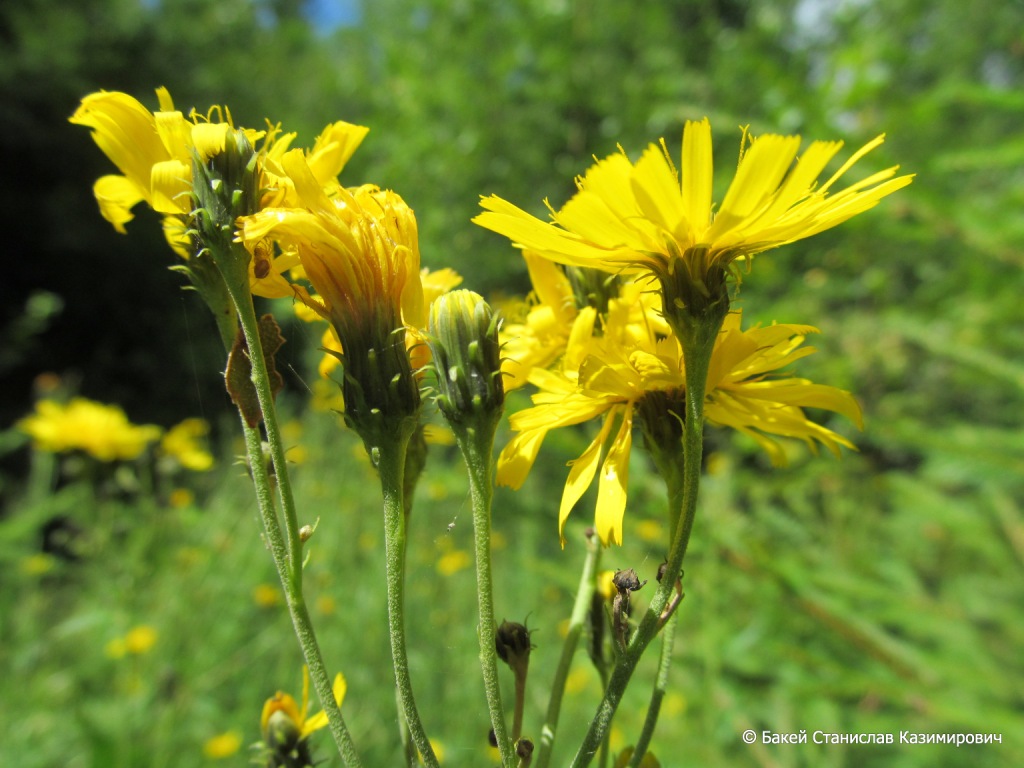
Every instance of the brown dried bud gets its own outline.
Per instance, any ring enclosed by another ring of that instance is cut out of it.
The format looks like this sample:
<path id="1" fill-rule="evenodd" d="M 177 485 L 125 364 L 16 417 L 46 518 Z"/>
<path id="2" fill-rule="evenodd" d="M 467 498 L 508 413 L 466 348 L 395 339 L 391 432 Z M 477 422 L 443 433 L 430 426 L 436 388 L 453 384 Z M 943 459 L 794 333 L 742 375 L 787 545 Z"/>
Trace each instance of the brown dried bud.
<path id="1" fill-rule="evenodd" d="M 516 743 L 516 754 L 523 762 L 522 764 L 528 765 L 534 751 L 535 747 L 531 740 L 523 738 Z"/>
<path id="2" fill-rule="evenodd" d="M 518 665 L 524 667 L 528 665 L 530 652 L 532 648 L 529 631 L 525 625 L 513 622 L 503 621 L 497 630 L 495 641 L 496 650 L 500 659 L 515 670 Z"/>

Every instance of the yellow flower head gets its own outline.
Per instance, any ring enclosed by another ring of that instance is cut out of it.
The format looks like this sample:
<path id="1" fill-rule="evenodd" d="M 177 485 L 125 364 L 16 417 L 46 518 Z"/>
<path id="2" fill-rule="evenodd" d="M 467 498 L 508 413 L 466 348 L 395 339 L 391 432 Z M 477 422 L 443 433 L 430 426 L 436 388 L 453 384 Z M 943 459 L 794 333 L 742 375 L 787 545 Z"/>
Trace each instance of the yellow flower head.
<path id="1" fill-rule="evenodd" d="M 581 456 L 572 461 L 559 512 L 560 535 L 573 507 L 593 481 L 600 466 L 595 526 L 604 544 L 621 543 L 634 417 L 639 413 L 646 427 L 677 423 L 685 412 L 685 369 L 680 345 L 674 336 L 657 333 L 629 319 L 629 302 L 613 301 L 602 336 L 577 334 L 578 351 L 566 357 L 572 367 L 562 371 L 534 370 L 530 379 L 541 391 L 533 397 L 534 406 L 511 416 L 510 425 L 518 433 L 502 452 L 498 466 L 498 483 L 517 488 L 523 483 L 549 430 L 601 417 L 603 423 L 597 435 Z M 715 344 L 708 380 L 704 414 L 710 424 L 732 427 L 753 437 L 777 464 L 785 461 L 785 454 L 773 435 L 801 439 L 813 449 L 817 440 L 839 456 L 840 446 L 853 447 L 847 439 L 809 420 L 801 408 L 814 407 L 838 412 L 860 425 L 860 410 L 849 392 L 774 373 L 815 350 L 801 347 L 807 333 L 816 331 L 809 326 L 777 325 L 740 331 L 740 312 L 729 313 Z M 602 459 L 603 447 L 613 438 Z"/>
<path id="2" fill-rule="evenodd" d="M 129 630 L 123 637 L 116 638 L 107 643 L 106 650 L 107 655 L 112 658 L 121 658 L 127 655 L 142 655 L 149 652 L 155 645 L 158 639 L 158 633 L 154 627 L 147 625 L 138 625 Z"/>
<path id="3" fill-rule="evenodd" d="M 299 294 L 310 308 L 331 321 L 345 344 L 347 336 L 363 334 L 367 325 L 384 325 L 388 333 L 401 325 L 401 318 L 417 328 L 424 325 L 423 289 L 420 282 L 418 237 L 415 216 L 397 193 L 368 185 L 350 190 L 339 187 L 331 198 L 323 190 L 301 153 L 291 151 L 282 158 L 282 165 L 290 177 L 303 208 L 269 208 L 243 219 L 242 234 L 247 247 L 254 248 L 268 237 L 297 252 L 303 269 L 321 300 L 312 300 L 304 291 Z"/>
<path id="4" fill-rule="evenodd" d="M 167 88 L 158 88 L 159 111 L 152 112 L 127 93 L 99 91 L 85 97 L 69 122 L 91 128 L 94 141 L 122 173 L 103 176 L 93 186 L 102 216 L 123 234 L 125 224 L 134 217 L 131 209 L 144 201 L 164 216 L 164 233 L 171 247 L 186 260 L 191 256 L 187 219 L 194 206 L 192 191 L 193 152 L 204 162 L 223 151 L 229 134 L 235 130 L 228 108 L 213 106 L 205 115 L 193 111 L 187 116 L 176 110 Z M 259 188 L 264 194 L 263 205 L 284 204 L 294 198 L 287 175 L 281 171 L 277 161 L 287 151 L 296 134 L 281 134 L 278 126 L 269 126 L 268 130 L 238 129 L 252 145 L 263 138 L 259 156 Z M 339 121 L 327 126 L 306 156 L 312 172 L 326 186 L 337 185 L 336 178 L 369 129 Z M 269 264 L 254 259 L 249 269 L 253 293 L 269 297 L 291 296 L 291 290 L 281 273 L 295 265 L 295 258 L 273 258 Z"/>
<path id="5" fill-rule="evenodd" d="M 200 439 L 206 436 L 209 431 L 209 425 L 204 419 L 196 418 L 189 418 L 169 429 L 161 441 L 160 448 L 164 455 L 171 457 L 184 468 L 196 471 L 205 471 L 210 469 L 214 462 L 212 455 L 207 451 Z"/>
<path id="6" fill-rule="evenodd" d="M 298 253 L 303 270 L 318 294 L 317 299 L 297 285 L 294 290 L 306 305 L 330 321 L 340 342 L 345 369 L 344 390 L 347 419 L 360 430 L 382 419 L 392 424 L 419 411 L 419 394 L 406 344 L 406 326 L 421 328 L 425 323 L 416 218 L 398 194 L 369 185 L 349 190 L 339 186 L 331 197 L 324 192 L 301 153 L 291 151 L 282 158 L 282 166 L 288 173 L 304 208 L 267 208 L 241 220 L 243 240 L 250 249 L 269 238 Z"/>
<path id="7" fill-rule="evenodd" d="M 206 757 L 212 759 L 223 759 L 231 756 L 238 752 L 242 744 L 242 735 L 236 731 L 228 731 L 209 738 L 204 744 L 203 752 Z"/>
<path id="8" fill-rule="evenodd" d="M 84 398 L 75 398 L 66 404 L 51 400 L 37 401 L 35 413 L 18 422 L 17 427 L 30 436 L 36 449 L 56 453 L 81 450 L 101 461 L 131 460 L 138 457 L 145 451 L 148 445 L 160 437 L 161 429 L 154 425 L 132 425 L 120 407 L 98 403 Z"/>
<path id="9" fill-rule="evenodd" d="M 307 717 L 309 700 L 309 670 L 303 666 L 303 687 L 301 708 L 290 694 L 279 691 L 272 697 L 265 701 L 261 717 L 261 728 L 264 744 L 271 751 L 289 752 L 315 732 L 327 726 L 328 722 L 326 713 L 322 711 Z M 333 683 L 333 695 L 339 707 L 342 705 L 347 688 L 344 676 L 338 672 Z"/>
<path id="10" fill-rule="evenodd" d="M 668 307 L 720 293 L 733 262 L 826 230 L 874 206 L 883 197 L 910 183 L 913 176 L 894 177 L 898 167 L 887 168 L 834 193 L 836 182 L 867 153 L 881 144 L 885 136 L 877 137 L 852 155 L 827 181 L 819 186 L 816 180 L 843 145 L 840 141 L 813 141 L 799 158 L 800 136 L 765 135 L 753 140 L 744 134 L 743 149 L 735 177 L 717 210 L 712 198 L 712 147 L 710 123 L 706 120 L 686 122 L 683 138 L 680 176 L 663 141 L 650 145 L 634 165 L 623 152 L 602 159 L 576 180 L 578 191 L 558 212 L 551 208 L 551 222 L 544 222 L 496 196 L 485 197 L 480 204 L 486 210 L 473 221 L 557 262 L 616 271 L 630 270 L 650 274 L 661 280 Z"/>

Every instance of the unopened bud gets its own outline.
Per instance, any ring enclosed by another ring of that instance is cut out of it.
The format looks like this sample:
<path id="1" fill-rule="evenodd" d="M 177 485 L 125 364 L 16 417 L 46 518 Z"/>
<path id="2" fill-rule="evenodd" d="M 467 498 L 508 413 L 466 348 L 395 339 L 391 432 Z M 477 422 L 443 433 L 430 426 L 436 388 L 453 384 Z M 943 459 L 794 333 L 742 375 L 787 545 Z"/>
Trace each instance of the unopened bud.
<path id="1" fill-rule="evenodd" d="M 430 309 L 428 341 L 437 375 L 437 403 L 444 416 L 453 427 L 464 424 L 471 425 L 482 418 L 496 421 L 500 416 L 504 403 L 504 388 L 501 374 L 500 345 L 498 339 L 499 320 L 485 300 L 474 292 L 462 289 L 444 294 L 434 301 Z"/>

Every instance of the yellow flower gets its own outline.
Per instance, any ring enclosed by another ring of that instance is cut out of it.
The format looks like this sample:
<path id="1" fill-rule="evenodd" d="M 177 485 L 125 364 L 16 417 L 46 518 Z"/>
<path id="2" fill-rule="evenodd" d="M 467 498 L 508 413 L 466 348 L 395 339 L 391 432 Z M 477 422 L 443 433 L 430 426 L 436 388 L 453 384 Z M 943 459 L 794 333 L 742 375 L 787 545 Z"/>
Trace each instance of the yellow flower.
<path id="1" fill-rule="evenodd" d="M 21 562 L 21 571 L 25 574 L 31 576 L 41 576 L 53 570 L 55 563 L 55 558 L 51 555 L 44 553 L 36 553 L 32 555 L 24 557 Z"/>
<path id="2" fill-rule="evenodd" d="M 565 350 L 572 326 L 578 314 L 571 285 L 564 272 L 552 263 L 529 251 L 524 251 L 523 255 L 533 286 L 535 299 L 523 323 L 510 323 L 502 327 L 501 335 L 503 358 L 502 371 L 505 376 L 505 389 L 510 391 L 526 384 L 531 370 L 535 367 L 545 368 L 554 363 Z"/>
<path id="3" fill-rule="evenodd" d="M 454 550 L 441 556 L 437 563 L 437 570 L 441 575 L 448 576 L 452 575 L 472 565 L 472 558 L 465 550 Z"/>
<path id="4" fill-rule="evenodd" d="M 204 161 L 224 150 L 227 133 L 234 129 L 229 109 L 214 106 L 204 115 L 192 111 L 188 117 L 176 110 L 167 88 L 157 88 L 159 110 L 153 113 L 127 93 L 99 91 L 85 97 L 69 122 L 91 128 L 94 141 L 122 173 L 102 176 L 93 187 L 102 214 L 119 232 L 125 233 L 124 225 L 134 217 L 131 211 L 139 202 L 146 202 L 157 212 L 165 215 L 163 227 L 168 243 L 184 259 L 190 256 L 187 218 L 194 206 L 192 196 L 192 150 Z M 312 175 L 327 189 L 337 185 L 336 178 L 369 129 L 338 121 L 327 126 L 305 156 Z M 281 134 L 278 125 L 263 131 L 240 128 L 252 145 L 263 138 L 260 154 L 260 189 L 265 192 L 262 205 L 293 204 L 295 199 L 290 180 L 277 164 L 295 137 L 295 133 Z M 281 273 L 297 265 L 295 254 L 275 255 L 272 249 L 250 263 L 250 281 L 254 294 L 270 297 L 292 296 L 290 285 Z"/>
<path id="5" fill-rule="evenodd" d="M 301 709 L 291 695 L 279 691 L 264 703 L 261 718 L 261 729 L 265 745 L 272 750 L 280 748 L 288 751 L 300 742 L 304 741 L 313 733 L 327 726 L 328 722 L 326 713 L 322 711 L 307 717 L 309 698 L 309 670 L 303 666 L 303 687 Z M 336 702 L 341 708 L 347 689 L 344 675 L 337 673 L 333 685 L 333 694 Z"/>
<path id="6" fill-rule="evenodd" d="M 126 634 L 124 639 L 126 651 L 130 654 L 139 655 L 146 653 L 155 645 L 158 637 L 157 631 L 152 627 L 148 625 L 140 625 L 133 628 Z"/>
<path id="7" fill-rule="evenodd" d="M 675 337 L 654 332 L 639 334 L 640 325 L 625 322 L 628 310 L 619 299 L 611 304 L 603 335 L 579 339 L 581 362 L 577 370 L 561 372 L 534 370 L 530 380 L 541 389 L 533 398 L 535 405 L 510 417 L 511 427 L 518 433 L 499 456 L 498 483 L 518 489 L 532 466 L 548 431 L 600 417 L 603 425 L 589 447 L 574 461 L 564 489 L 559 516 L 560 536 L 571 509 L 591 484 L 600 465 L 595 526 L 604 544 L 621 543 L 634 415 L 648 413 L 657 420 L 681 419 L 685 409 L 685 370 L 680 346 Z M 841 446 L 854 448 L 847 439 L 809 420 L 801 408 L 815 407 L 840 413 L 861 426 L 859 406 L 849 393 L 802 379 L 778 376 L 774 372 L 815 350 L 801 347 L 807 334 L 817 330 L 808 326 L 777 325 L 740 331 L 741 313 L 729 313 L 716 341 L 708 377 L 704 416 L 710 424 L 732 427 L 754 438 L 777 465 L 785 462 L 785 453 L 772 435 L 801 439 L 813 449 L 817 440 L 838 456 Z M 601 451 L 615 432 L 603 461 Z"/>
<path id="8" fill-rule="evenodd" d="M 281 161 L 304 208 L 268 208 L 240 220 L 244 242 L 251 250 L 268 238 L 298 252 L 304 272 L 318 294 L 317 299 L 301 286 L 293 286 L 296 293 L 311 309 L 330 321 L 340 343 L 345 367 L 343 386 L 346 420 L 366 438 L 365 430 L 392 432 L 418 412 L 420 405 L 419 391 L 406 342 L 406 327 L 423 328 L 425 320 L 416 219 L 412 211 L 396 193 L 369 185 L 349 190 L 338 186 L 330 198 L 322 189 L 301 154 L 291 150 Z"/>
<path id="9" fill-rule="evenodd" d="M 160 448 L 164 454 L 173 458 L 183 467 L 195 471 L 207 471 L 214 465 L 213 457 L 198 440 L 209 433 L 209 425 L 205 420 L 198 418 L 189 418 L 168 430 L 161 441 Z"/>
<path id="10" fill-rule="evenodd" d="M 416 222 L 412 211 L 396 193 L 369 185 L 353 189 L 338 188 L 333 196 L 328 197 L 300 152 L 294 150 L 285 154 L 281 161 L 293 184 L 303 208 L 271 207 L 244 218 L 242 232 L 246 246 L 253 248 L 269 236 L 284 247 L 296 249 L 306 275 L 315 288 L 321 301 L 315 301 L 307 294 L 302 297 L 309 307 L 332 322 L 345 343 L 348 329 L 356 331 L 368 322 L 388 322 L 390 330 L 399 325 L 394 320 L 400 313 L 411 326 L 422 327 L 425 319 Z M 390 312 L 394 317 L 377 317 Z"/>
<path id="11" fill-rule="evenodd" d="M 480 204 L 486 210 L 473 221 L 553 261 L 614 271 L 637 271 L 654 275 L 662 281 L 681 280 L 699 294 L 715 291 L 733 262 L 828 229 L 874 206 L 883 197 L 912 182 L 912 176 L 894 177 L 897 166 L 880 171 L 833 194 L 832 187 L 857 161 L 884 141 L 881 135 L 856 152 L 820 187 L 816 180 L 843 145 L 840 141 L 813 141 L 799 158 L 800 136 L 765 135 L 753 140 L 744 135 L 740 162 L 731 185 L 718 208 L 712 201 L 712 140 L 707 118 L 684 125 L 680 179 L 664 141 L 650 145 L 634 165 L 622 151 L 599 161 L 575 181 L 579 190 L 558 212 L 549 206 L 553 223 L 544 222 L 496 196 L 485 197 Z"/>
<path id="12" fill-rule="evenodd" d="M 105 649 L 108 657 L 117 659 L 129 655 L 142 655 L 150 651 L 157 641 L 158 635 L 156 629 L 148 625 L 138 625 L 130 630 L 123 637 L 115 638 L 108 642 Z"/>
<path id="13" fill-rule="evenodd" d="M 186 488 L 176 488 L 169 493 L 168 502 L 171 507 L 175 509 L 181 509 L 194 505 L 195 499 L 193 492 Z"/>
<path id="14" fill-rule="evenodd" d="M 261 583 L 254 588 L 253 593 L 253 598 L 255 602 L 259 607 L 266 608 L 277 606 L 281 603 L 281 592 L 279 587 L 268 583 Z"/>
<path id="15" fill-rule="evenodd" d="M 203 748 L 203 752 L 206 757 L 212 759 L 223 759 L 231 756 L 238 752 L 242 744 L 242 735 L 236 731 L 228 731 L 212 737 L 206 741 Z"/>
<path id="16" fill-rule="evenodd" d="M 132 425 L 120 407 L 98 403 L 84 398 L 75 398 L 68 404 L 43 399 L 36 404 L 36 412 L 18 422 L 17 427 L 32 438 L 35 449 L 56 453 L 81 450 L 102 461 L 128 460 L 136 458 L 143 453 L 148 445 L 160 437 L 161 429 L 153 425 Z"/>

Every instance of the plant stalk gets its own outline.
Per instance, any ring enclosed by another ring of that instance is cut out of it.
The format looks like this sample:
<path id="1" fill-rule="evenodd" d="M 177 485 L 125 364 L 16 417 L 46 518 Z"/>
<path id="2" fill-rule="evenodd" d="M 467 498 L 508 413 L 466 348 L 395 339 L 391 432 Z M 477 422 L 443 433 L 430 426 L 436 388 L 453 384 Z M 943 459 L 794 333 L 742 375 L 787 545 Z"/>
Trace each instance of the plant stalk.
<path id="1" fill-rule="evenodd" d="M 596 577 L 602 551 L 596 533 L 587 537 L 586 552 L 578 588 L 571 615 L 568 629 L 553 682 L 546 715 L 541 731 L 540 744 L 536 759 L 536 768 L 547 768 L 551 758 L 566 683 L 572 662 L 591 604 L 595 589 Z"/>
<path id="2" fill-rule="evenodd" d="M 410 677 L 406 642 L 404 612 L 405 602 L 404 584 L 405 580 L 404 566 L 406 539 L 404 489 L 405 458 L 412 430 L 405 430 L 377 446 L 375 458 L 380 478 L 383 496 L 388 617 L 390 642 L 398 696 L 410 735 L 427 768 L 438 768 L 438 761 L 427 736 L 416 705 Z"/>
<path id="3" fill-rule="evenodd" d="M 491 552 L 491 509 L 493 493 L 492 475 L 493 471 L 492 453 L 494 429 L 478 428 L 456 429 L 456 435 L 468 469 L 473 514 L 477 588 L 479 657 L 491 722 L 502 764 L 506 768 L 512 768 L 516 763 L 516 755 L 507 730 L 498 674 L 496 643 L 496 624 L 494 615 Z M 522 712 L 518 694 L 519 682 L 517 678 L 516 724 L 512 731 L 518 735 L 521 725 Z"/>
<path id="4" fill-rule="evenodd" d="M 326 714 L 331 732 L 344 763 L 351 768 L 360 768 L 362 764 L 333 693 L 333 689 L 303 596 L 302 577 L 302 546 L 297 518 L 267 366 L 259 336 L 258 325 L 246 274 L 243 281 L 224 278 L 235 306 L 248 349 L 253 381 L 262 411 L 285 527 L 283 533 L 273 501 L 273 494 L 264 461 L 259 427 L 250 428 L 243 422 L 247 451 L 261 516 L 271 552 L 282 582 L 294 628 L 314 686 Z"/>
<path id="5" fill-rule="evenodd" d="M 603 698 L 572 764 L 572 768 L 583 768 L 591 763 L 598 750 L 642 654 L 665 623 L 664 611 L 670 604 L 681 570 L 696 513 L 702 463 L 704 401 L 712 351 L 725 313 L 712 312 L 691 319 L 688 323 L 672 323 L 682 345 L 685 362 L 686 410 L 683 428 L 683 447 L 684 455 L 682 503 L 672 537 L 672 542 L 662 580 L 638 628 L 626 649 L 618 658 Z"/>

